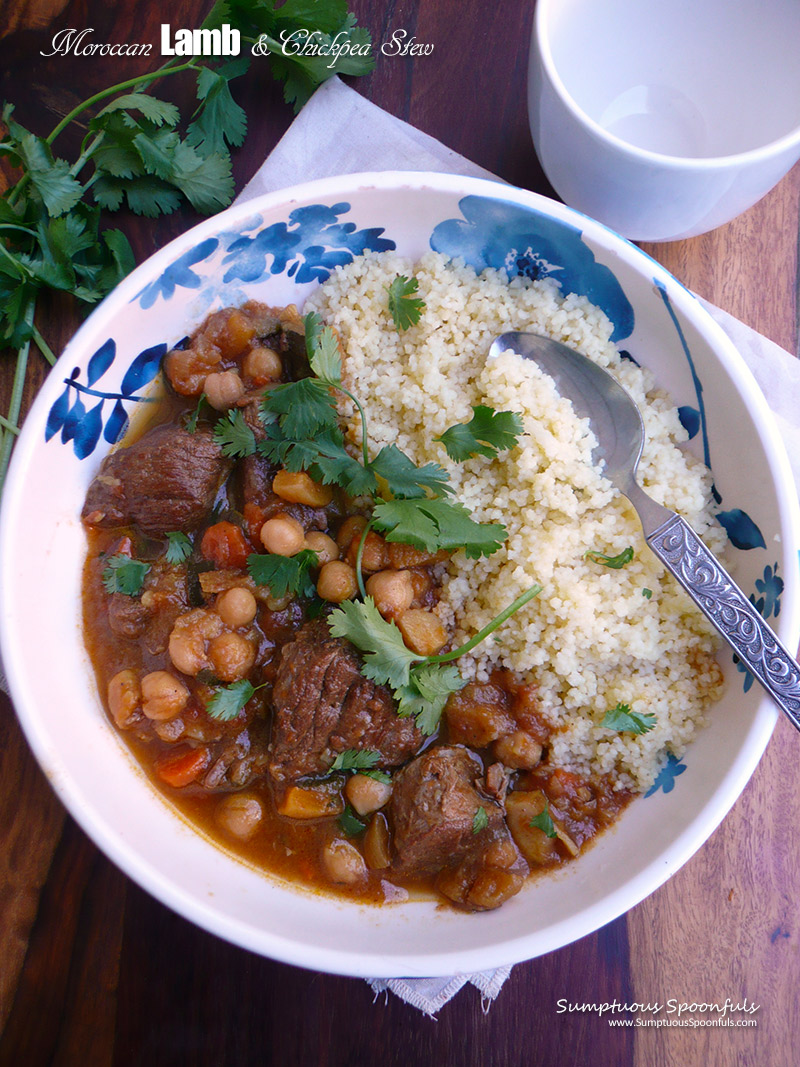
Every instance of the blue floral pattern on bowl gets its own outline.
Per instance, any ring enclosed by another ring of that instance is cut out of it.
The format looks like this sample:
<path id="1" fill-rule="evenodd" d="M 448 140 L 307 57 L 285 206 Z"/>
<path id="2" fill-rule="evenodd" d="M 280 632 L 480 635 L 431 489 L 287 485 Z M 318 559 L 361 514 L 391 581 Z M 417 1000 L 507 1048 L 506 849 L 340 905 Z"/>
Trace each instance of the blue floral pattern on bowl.
<path id="1" fill-rule="evenodd" d="M 646 799 L 661 790 L 666 794 L 671 792 L 674 788 L 676 779 L 687 770 L 686 765 L 673 754 L 669 753 L 664 764 L 651 787 L 644 795 Z"/>
<path id="2" fill-rule="evenodd" d="M 93 453 L 102 436 L 110 445 L 118 442 L 128 429 L 129 417 L 125 404 L 146 401 L 150 398 L 135 395 L 156 378 L 168 346 L 163 343 L 141 351 L 127 367 L 118 392 L 96 389 L 95 385 L 113 365 L 117 355 L 117 345 L 111 337 L 88 360 L 85 384 L 80 381 L 80 368 L 76 367 L 65 381 L 65 389 L 50 408 L 45 427 L 45 441 L 60 433 L 62 443 L 71 442 L 77 459 L 85 459 Z M 83 398 L 98 398 L 97 403 L 87 410 Z M 106 401 L 114 401 L 111 412 L 106 416 Z"/>
<path id="3" fill-rule="evenodd" d="M 517 204 L 478 196 L 466 196 L 459 203 L 464 219 L 448 219 L 436 226 L 431 237 L 431 248 L 454 257 L 461 257 L 478 272 L 490 267 L 505 270 L 510 277 L 522 275 L 532 278 L 551 277 L 558 281 L 565 293 L 574 293 L 585 296 L 604 311 L 613 324 L 612 340 L 618 342 L 629 336 L 634 328 L 633 308 L 614 274 L 608 267 L 598 263 L 579 229 Z"/>

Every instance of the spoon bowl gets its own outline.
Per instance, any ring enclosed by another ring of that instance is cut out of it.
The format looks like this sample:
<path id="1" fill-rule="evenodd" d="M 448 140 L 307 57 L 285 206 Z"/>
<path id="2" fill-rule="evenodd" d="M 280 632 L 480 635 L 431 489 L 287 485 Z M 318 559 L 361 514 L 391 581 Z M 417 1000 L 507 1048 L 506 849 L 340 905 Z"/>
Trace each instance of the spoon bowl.
<path id="1" fill-rule="evenodd" d="M 567 345 L 548 337 L 524 332 L 508 332 L 495 339 L 489 349 L 489 359 L 509 351 L 536 362 L 554 382 L 560 395 L 570 400 L 577 415 L 588 419 L 597 442 L 593 457 L 603 464 L 605 477 L 635 506 L 648 544 L 791 721 L 800 731 L 800 667 L 718 560 L 678 514 L 656 503 L 641 489 L 635 477 L 645 440 L 644 425 L 638 407 L 623 387 L 605 370 Z"/>

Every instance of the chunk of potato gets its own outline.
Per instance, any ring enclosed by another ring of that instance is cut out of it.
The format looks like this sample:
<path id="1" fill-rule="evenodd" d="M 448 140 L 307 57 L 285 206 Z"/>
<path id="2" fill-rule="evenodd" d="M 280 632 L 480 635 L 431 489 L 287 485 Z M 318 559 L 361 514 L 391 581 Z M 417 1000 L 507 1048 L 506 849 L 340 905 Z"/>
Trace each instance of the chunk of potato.
<path id="1" fill-rule="evenodd" d="M 339 792 L 332 792 L 330 788 L 320 787 L 302 787 L 293 785 L 288 788 L 277 805 L 277 810 L 280 815 L 298 820 L 320 818 L 340 815 L 344 809 L 344 803 Z"/>

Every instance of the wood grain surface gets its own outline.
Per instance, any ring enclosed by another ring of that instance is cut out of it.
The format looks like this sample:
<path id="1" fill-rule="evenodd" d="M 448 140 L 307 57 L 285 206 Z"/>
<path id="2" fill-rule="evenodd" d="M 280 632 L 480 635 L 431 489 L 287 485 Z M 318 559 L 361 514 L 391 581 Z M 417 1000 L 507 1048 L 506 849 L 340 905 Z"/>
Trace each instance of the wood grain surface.
<path id="1" fill-rule="evenodd" d="M 783 720 L 739 802 L 700 852 L 663 887 L 621 919 L 565 949 L 517 967 L 488 1013 L 474 988 L 467 987 L 431 1021 L 394 997 L 375 999 L 365 982 L 304 971 L 257 957 L 200 931 L 153 900 L 109 863 L 64 811 L 31 755 L 7 698 L 0 696 L 0 1067 L 94 1067 L 250 1065 L 466 1064 L 487 1067 L 737 1065 L 793 1067 L 800 1024 L 797 901 L 800 884 L 800 796 L 797 735 Z M 350 6 L 378 44 L 399 27 L 435 48 L 431 56 L 379 58 L 375 73 L 352 84 L 369 99 L 513 183 L 552 195 L 535 157 L 527 126 L 525 88 L 528 41 L 534 5 L 527 0 L 491 4 L 470 0 L 351 0 Z M 0 2 L 0 98 L 14 101 L 19 121 L 43 134 L 80 98 L 148 68 L 151 61 L 42 56 L 58 27 L 93 27 L 95 41 L 158 41 L 159 23 L 193 27 L 211 5 L 203 0 L 175 0 L 166 8 L 146 0 L 46 0 L 22 3 Z M 645 247 L 684 283 L 796 354 L 799 166 L 760 203 L 730 224 L 698 239 Z M 744 1000 L 761 1004 L 753 1029 L 615 1029 L 592 1013 L 558 1013 L 557 1003 L 616 999 L 629 1002 Z M 293 119 L 279 88 L 264 75 L 239 88 L 237 96 L 250 115 L 250 135 L 234 161 L 238 189 L 250 177 Z M 156 221 L 122 218 L 139 262 L 198 220 L 188 211 Z M 41 309 L 38 325 L 58 353 L 79 323 L 67 306 L 56 301 Z M 9 397 L 10 360 L 0 360 L 0 398 Z M 35 366 L 33 380 L 42 381 L 46 367 Z"/>

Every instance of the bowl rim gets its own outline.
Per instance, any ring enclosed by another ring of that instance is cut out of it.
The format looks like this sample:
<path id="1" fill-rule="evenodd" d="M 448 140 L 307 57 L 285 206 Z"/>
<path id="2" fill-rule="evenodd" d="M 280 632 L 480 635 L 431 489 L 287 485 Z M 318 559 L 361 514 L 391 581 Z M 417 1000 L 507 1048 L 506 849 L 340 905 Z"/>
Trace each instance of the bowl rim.
<path id="1" fill-rule="evenodd" d="M 437 191 L 459 196 L 478 195 L 519 203 L 579 229 L 596 244 L 629 261 L 640 274 L 642 263 L 669 287 L 670 297 L 712 348 L 747 403 L 761 439 L 776 486 L 793 483 L 790 465 L 766 400 L 736 347 L 695 296 L 646 253 L 602 224 L 539 194 L 487 179 L 420 171 L 360 172 L 324 178 L 240 202 L 184 232 L 145 261 L 101 303 L 68 343 L 55 368 L 73 360 L 87 335 L 141 290 L 144 281 L 156 276 L 188 247 L 237 221 L 274 208 L 286 208 L 319 196 L 341 198 L 367 189 Z M 6 656 L 5 666 L 11 695 L 22 729 L 37 759 L 65 807 L 98 846 L 125 873 L 163 903 L 206 930 L 250 950 L 287 963 L 336 974 L 366 977 L 386 977 L 386 968 L 374 954 L 306 946 L 280 934 L 260 930 L 227 916 L 167 880 L 152 864 L 127 846 L 122 833 L 99 811 L 86 807 L 81 786 L 52 761 L 45 728 L 36 708 L 28 705 L 25 682 L 13 657 Z M 420 961 L 419 955 L 392 957 L 392 966 L 405 975 L 445 975 L 516 963 L 565 946 L 628 911 L 666 881 L 702 846 L 736 801 L 757 766 L 779 715 L 769 698 L 763 694 L 742 748 L 711 803 L 692 819 L 659 860 L 569 920 L 540 931 L 515 936 L 492 946 L 451 950 Z M 27 458 L 39 439 L 44 416 L 60 383 L 55 372 L 48 377 L 33 404 L 14 451 L 0 513 L 0 577 L 12 567 L 6 548 L 15 502 L 22 489 Z M 800 636 L 800 573 L 786 571 L 785 600 L 776 628 L 790 647 Z M 800 505 L 795 494 L 778 493 L 779 521 L 787 539 L 800 544 Z M 4 653 L 14 648 L 5 613 L 0 611 L 0 648 Z"/>

